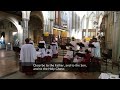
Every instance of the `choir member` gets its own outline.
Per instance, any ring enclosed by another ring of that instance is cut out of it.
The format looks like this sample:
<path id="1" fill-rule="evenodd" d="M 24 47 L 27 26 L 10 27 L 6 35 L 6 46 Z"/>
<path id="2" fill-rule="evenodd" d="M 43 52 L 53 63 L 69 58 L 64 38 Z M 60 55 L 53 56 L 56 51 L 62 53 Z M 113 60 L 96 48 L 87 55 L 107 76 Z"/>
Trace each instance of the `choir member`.
<path id="1" fill-rule="evenodd" d="M 33 64 L 34 64 L 36 59 L 37 59 L 36 51 L 33 45 L 29 44 L 29 38 L 25 39 L 26 44 L 22 45 L 20 53 L 20 61 L 22 69 L 22 72 L 26 74 L 27 75 L 32 75 L 36 73 L 33 71 Z"/>
<path id="2" fill-rule="evenodd" d="M 38 45 L 39 49 L 39 52 L 41 52 L 41 56 L 40 56 L 43 61 L 44 61 L 45 56 L 46 54 L 45 49 L 46 51 L 46 44 L 44 40 L 43 41 L 43 37 L 41 37 L 41 40 L 39 42 L 39 47 Z"/>
<path id="3" fill-rule="evenodd" d="M 53 54 L 52 50 L 50 46 L 48 46 L 48 48 L 46 50 L 46 54 L 45 58 L 47 62 L 50 62 L 52 59 Z"/>
<path id="4" fill-rule="evenodd" d="M 58 56 L 58 44 L 54 39 L 53 42 L 52 41 L 51 46 L 53 54 L 53 58 L 57 58 Z"/>
<path id="5" fill-rule="evenodd" d="M 71 48 L 67 50 L 67 52 L 63 58 L 63 61 L 64 63 L 71 62 L 71 61 L 73 58 L 73 52 L 72 48 Z"/>
<path id="6" fill-rule="evenodd" d="M 95 42 L 91 43 L 97 48 L 94 48 L 94 57 L 96 57 L 100 58 L 101 57 L 100 48 L 100 44 L 97 40 L 97 38 L 94 38 L 93 41 Z"/>
<path id="7" fill-rule="evenodd" d="M 74 37 L 72 37 L 72 41 L 69 43 L 73 45 L 72 50 L 75 50 L 76 52 L 77 48 L 77 43 Z"/>

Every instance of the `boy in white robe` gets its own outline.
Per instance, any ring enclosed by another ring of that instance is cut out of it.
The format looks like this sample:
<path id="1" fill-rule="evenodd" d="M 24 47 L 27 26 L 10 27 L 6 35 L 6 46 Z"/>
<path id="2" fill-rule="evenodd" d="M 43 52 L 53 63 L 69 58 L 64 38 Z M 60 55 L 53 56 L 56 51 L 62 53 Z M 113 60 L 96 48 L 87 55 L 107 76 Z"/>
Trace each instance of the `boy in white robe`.
<path id="1" fill-rule="evenodd" d="M 45 50 L 46 48 L 46 44 L 44 40 L 43 39 L 42 37 L 41 40 L 39 42 L 40 45 L 41 43 L 45 45 L 43 46 L 45 47 L 39 48 L 39 52 L 41 52 L 41 56 L 40 56 L 43 61 L 44 61 L 44 58 L 46 54 Z"/>
<path id="2" fill-rule="evenodd" d="M 53 42 L 52 41 L 51 46 L 53 54 L 53 58 L 57 58 L 58 56 L 58 44 L 54 39 Z"/>
<path id="3" fill-rule="evenodd" d="M 25 40 L 26 44 L 22 45 L 20 53 L 20 61 L 22 68 L 22 72 L 26 74 L 27 75 L 31 75 L 35 74 L 33 70 L 33 64 L 34 64 L 36 59 L 37 59 L 36 51 L 33 45 L 29 44 L 29 38 L 28 38 L 26 39 Z"/>
<path id="4" fill-rule="evenodd" d="M 74 63 L 78 63 L 82 61 L 83 59 L 84 58 L 76 54 L 73 61 Z M 83 48 L 84 47 L 80 47 L 79 52 L 78 50 L 78 54 L 85 54 L 85 52 Z"/>
<path id="5" fill-rule="evenodd" d="M 73 60 L 73 63 L 79 63 L 80 62 L 78 58 L 80 58 L 76 55 Z"/>
<path id="6" fill-rule="evenodd" d="M 63 61 L 64 63 L 71 62 L 71 61 L 73 58 L 73 52 L 71 47 L 68 51 L 67 49 L 67 52 L 63 58 Z"/>
<path id="7" fill-rule="evenodd" d="M 72 50 L 75 50 L 76 52 L 77 48 L 77 42 L 74 37 L 72 37 L 72 41 L 69 43 L 73 45 Z"/>
<path id="8" fill-rule="evenodd" d="M 41 51 L 40 53 L 39 48 L 36 49 L 37 58 L 36 63 L 41 63 L 42 62 L 41 57 Z"/>
<path id="9" fill-rule="evenodd" d="M 47 62 L 50 62 L 52 59 L 53 54 L 52 50 L 50 46 L 49 45 L 47 50 L 46 48 L 46 54 L 45 58 Z"/>
<path id="10" fill-rule="evenodd" d="M 36 50 L 37 57 L 40 57 L 41 55 L 41 51 L 40 53 L 38 47 Z"/>

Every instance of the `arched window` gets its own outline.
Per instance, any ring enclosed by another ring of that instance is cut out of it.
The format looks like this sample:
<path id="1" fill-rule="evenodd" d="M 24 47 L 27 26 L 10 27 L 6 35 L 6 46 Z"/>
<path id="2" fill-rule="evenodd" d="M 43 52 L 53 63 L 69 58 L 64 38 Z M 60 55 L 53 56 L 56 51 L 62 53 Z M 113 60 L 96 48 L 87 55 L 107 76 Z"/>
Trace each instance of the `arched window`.
<path id="1" fill-rule="evenodd" d="M 96 19 L 95 13 L 92 12 L 89 17 L 89 20 L 88 29 L 94 29 L 95 27 L 94 26 Z"/>
<path id="2" fill-rule="evenodd" d="M 81 23 L 82 29 L 86 29 L 86 16 L 84 15 L 81 21 Z"/>
<path id="3" fill-rule="evenodd" d="M 103 14 L 100 14 L 99 18 L 98 27 L 100 27 L 101 21 L 102 23 Z"/>
<path id="4" fill-rule="evenodd" d="M 2 36 L 5 37 L 5 32 L 2 32 L 1 34 L 1 38 Z"/>

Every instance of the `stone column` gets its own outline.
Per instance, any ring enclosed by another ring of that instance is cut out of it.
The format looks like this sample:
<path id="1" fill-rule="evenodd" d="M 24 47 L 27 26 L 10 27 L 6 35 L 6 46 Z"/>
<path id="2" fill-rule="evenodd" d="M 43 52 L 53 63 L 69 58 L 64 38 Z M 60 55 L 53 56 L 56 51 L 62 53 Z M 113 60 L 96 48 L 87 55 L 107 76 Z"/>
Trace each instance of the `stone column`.
<path id="1" fill-rule="evenodd" d="M 53 19 L 50 19 L 50 43 L 52 43 L 53 35 Z"/>
<path id="2" fill-rule="evenodd" d="M 97 23 L 96 24 L 96 36 L 97 36 L 99 24 L 99 19 L 100 21 L 99 16 L 99 11 L 96 11 L 96 18 L 95 18 Z"/>
<path id="3" fill-rule="evenodd" d="M 28 36 L 28 22 L 29 20 L 24 18 L 23 21 L 23 44 L 26 38 L 30 38 Z"/>
<path id="4" fill-rule="evenodd" d="M 88 29 L 89 21 L 88 12 L 87 10 L 86 22 L 86 37 L 88 37 Z"/>
<path id="5" fill-rule="evenodd" d="M 72 31 L 71 32 L 75 31 L 75 13 L 76 12 L 72 11 Z"/>
<path id="6" fill-rule="evenodd" d="M 77 30 L 77 14 L 75 12 L 75 33 Z"/>
<path id="7" fill-rule="evenodd" d="M 72 36 L 72 11 L 69 11 L 69 15 L 70 15 L 68 23 L 69 23 L 69 34 L 71 38 Z"/>
<path id="8" fill-rule="evenodd" d="M 23 43 L 24 43 L 26 38 L 29 38 L 28 33 L 28 24 L 30 16 L 30 12 L 32 11 L 22 11 L 22 20 L 23 32 Z"/>
<path id="9" fill-rule="evenodd" d="M 53 34 L 53 19 L 50 19 L 50 34 Z"/>
<path id="10" fill-rule="evenodd" d="M 114 23 L 113 36 L 113 40 L 112 45 L 113 45 L 112 49 L 113 53 L 112 51 L 112 57 L 114 62 L 117 61 L 120 55 L 120 38 L 119 40 L 120 36 L 119 34 L 120 32 L 120 25 L 119 27 L 120 23 L 120 19 L 119 21 L 120 17 L 120 13 L 114 12 Z"/>

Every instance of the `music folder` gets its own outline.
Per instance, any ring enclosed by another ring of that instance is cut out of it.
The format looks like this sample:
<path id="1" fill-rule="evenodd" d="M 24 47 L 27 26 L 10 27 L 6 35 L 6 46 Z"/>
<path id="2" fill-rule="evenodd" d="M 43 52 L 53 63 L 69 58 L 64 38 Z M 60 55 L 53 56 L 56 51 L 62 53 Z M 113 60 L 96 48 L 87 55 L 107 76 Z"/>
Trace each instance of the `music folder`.
<path id="1" fill-rule="evenodd" d="M 97 48 L 92 44 L 87 45 L 92 48 Z"/>
<path id="2" fill-rule="evenodd" d="M 79 45 L 80 47 L 84 47 L 86 46 L 82 43 L 77 43 L 77 45 Z"/>
<path id="3" fill-rule="evenodd" d="M 60 45 L 61 49 L 66 50 L 67 50 L 66 47 L 66 45 Z"/>
<path id="4" fill-rule="evenodd" d="M 66 43 L 66 46 L 70 46 L 75 47 L 70 43 Z"/>
<path id="5" fill-rule="evenodd" d="M 81 57 L 85 57 L 85 54 L 83 53 L 76 53 L 77 56 Z"/>
<path id="6" fill-rule="evenodd" d="M 49 44 L 53 46 L 57 44 Z"/>
<path id="7" fill-rule="evenodd" d="M 39 43 L 38 46 L 40 48 L 45 48 L 44 45 L 44 43 Z"/>
<path id="8" fill-rule="evenodd" d="M 49 50 L 47 53 L 48 54 L 50 54 Z"/>

